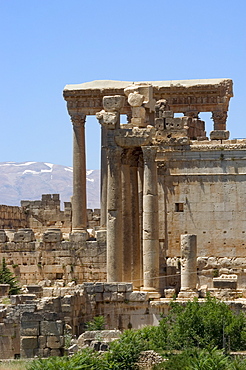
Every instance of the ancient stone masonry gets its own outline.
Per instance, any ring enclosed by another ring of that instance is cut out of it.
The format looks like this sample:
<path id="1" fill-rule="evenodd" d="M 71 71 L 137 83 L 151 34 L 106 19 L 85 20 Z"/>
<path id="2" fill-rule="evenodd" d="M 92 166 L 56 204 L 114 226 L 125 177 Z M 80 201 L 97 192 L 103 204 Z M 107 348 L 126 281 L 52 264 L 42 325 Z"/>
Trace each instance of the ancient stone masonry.
<path id="1" fill-rule="evenodd" d="M 67 102 L 68 111 L 73 122 L 73 117 L 95 114 L 102 128 L 101 193 L 102 197 L 101 210 L 101 227 L 107 235 L 107 278 L 109 282 L 118 281 L 132 281 L 135 287 L 154 293 L 161 293 L 168 281 L 160 278 L 167 269 L 166 258 L 180 256 L 179 241 L 180 234 L 197 233 L 197 227 L 193 225 L 199 219 L 204 220 L 203 233 L 209 233 L 205 229 L 206 212 L 199 211 L 198 204 L 191 214 L 193 186 L 206 190 L 202 173 L 208 171 L 209 187 L 221 181 L 215 171 L 213 161 L 217 155 L 217 145 L 225 145 L 230 134 L 226 129 L 226 121 L 229 101 L 232 96 L 232 81 L 228 79 L 208 80 L 138 82 L 134 83 L 115 81 L 96 81 L 79 85 L 67 85 L 64 90 L 64 97 Z M 207 138 L 204 122 L 199 119 L 199 112 L 211 111 L 215 129 L 210 133 L 211 141 Z M 84 158 L 85 142 L 81 141 L 79 150 L 76 142 L 74 156 Z M 77 219 L 83 208 L 79 203 L 73 207 L 73 218 Z M 81 174 L 81 180 L 85 173 L 85 167 L 75 161 L 76 171 Z M 203 255 L 207 255 L 208 249 L 200 238 L 198 250 L 203 247 Z M 128 122 L 120 125 L 120 114 L 126 114 Z M 82 179 L 74 192 L 84 187 Z M 187 197 L 187 190 L 182 188 L 187 184 L 191 197 Z M 192 217 L 189 223 L 184 222 L 184 217 Z M 209 142 L 212 148 L 208 153 L 206 148 Z M 176 117 L 175 113 L 183 113 L 184 117 Z M 186 172 L 192 174 L 188 180 L 185 176 Z M 223 162 L 224 174 L 227 162 Z M 218 157 L 223 160 L 225 152 Z M 221 243 L 222 236 L 216 242 Z M 194 179 L 194 185 L 189 186 Z"/>

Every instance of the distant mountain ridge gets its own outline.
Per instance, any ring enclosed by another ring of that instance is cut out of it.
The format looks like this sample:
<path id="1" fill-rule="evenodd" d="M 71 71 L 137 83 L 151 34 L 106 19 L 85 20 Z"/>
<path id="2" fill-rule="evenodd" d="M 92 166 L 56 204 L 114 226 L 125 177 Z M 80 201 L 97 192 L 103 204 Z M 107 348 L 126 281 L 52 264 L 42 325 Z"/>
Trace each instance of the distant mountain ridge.
<path id="1" fill-rule="evenodd" d="M 61 207 L 65 201 L 70 201 L 70 197 L 72 196 L 72 182 L 73 168 L 71 167 L 42 162 L 0 162 L 0 204 L 9 205 L 15 205 L 20 206 L 20 200 L 40 200 L 43 193 L 44 194 L 60 194 Z M 86 174 L 87 176 L 87 208 L 100 208 L 100 170 L 88 170 Z"/>

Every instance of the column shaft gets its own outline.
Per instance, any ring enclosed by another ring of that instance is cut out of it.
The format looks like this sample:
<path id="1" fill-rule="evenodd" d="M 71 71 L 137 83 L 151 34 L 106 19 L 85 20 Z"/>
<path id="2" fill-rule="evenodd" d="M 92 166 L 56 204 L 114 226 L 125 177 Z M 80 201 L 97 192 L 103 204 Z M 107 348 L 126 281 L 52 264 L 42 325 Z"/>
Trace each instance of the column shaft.
<path id="1" fill-rule="evenodd" d="M 70 116 L 73 124 L 73 186 L 72 209 L 72 231 L 77 231 L 86 230 L 87 224 L 86 201 L 86 165 L 85 142 L 85 115 L 78 115 L 74 116 Z"/>
<path id="2" fill-rule="evenodd" d="M 107 146 L 106 148 L 107 142 L 107 131 L 106 129 L 102 124 L 101 129 L 101 191 L 100 198 L 101 208 L 100 223 L 101 229 L 106 228 L 107 220 Z"/>
<path id="3" fill-rule="evenodd" d="M 182 256 L 181 265 L 181 290 L 195 290 L 197 282 L 197 239 L 196 235 L 188 234 L 184 234 L 186 235 L 181 235 L 181 258 Z"/>
<path id="4" fill-rule="evenodd" d="M 122 203 L 121 172 L 121 157 L 122 149 L 118 147 L 108 147 L 107 155 L 108 163 L 108 176 L 107 199 L 107 210 L 108 214 L 107 219 L 107 282 L 113 282 L 122 281 Z"/>
<path id="5" fill-rule="evenodd" d="M 138 187 L 138 170 L 137 166 L 130 166 L 130 188 L 131 210 L 131 234 L 132 256 L 132 276 L 133 286 L 140 289 L 141 283 L 141 264 L 140 241 L 140 234 L 139 211 Z"/>
<path id="6" fill-rule="evenodd" d="M 157 176 L 157 166 L 155 161 L 156 153 L 156 147 L 142 147 L 143 152 L 144 166 L 143 198 L 143 268 L 144 290 L 158 290 L 159 286 L 159 231 L 158 208 Z"/>
<path id="7" fill-rule="evenodd" d="M 130 168 L 128 162 L 128 152 L 123 156 L 122 169 L 122 226 L 123 236 L 122 234 L 123 242 L 123 274 L 122 279 L 126 282 L 131 282 L 132 280 L 131 274 L 132 260 L 132 236 L 131 207 L 130 184 Z"/>

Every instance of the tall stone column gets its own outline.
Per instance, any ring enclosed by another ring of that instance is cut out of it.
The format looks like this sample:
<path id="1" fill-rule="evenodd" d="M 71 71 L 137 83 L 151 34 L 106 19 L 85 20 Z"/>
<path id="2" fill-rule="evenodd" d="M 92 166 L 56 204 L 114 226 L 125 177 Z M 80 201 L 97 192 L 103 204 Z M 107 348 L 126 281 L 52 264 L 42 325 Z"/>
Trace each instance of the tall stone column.
<path id="1" fill-rule="evenodd" d="M 102 124 L 101 129 L 101 190 L 100 199 L 101 207 L 100 222 L 100 226 L 102 229 L 106 229 L 107 221 L 107 130 Z"/>
<path id="2" fill-rule="evenodd" d="M 158 291 L 159 285 L 159 231 L 158 208 L 157 176 L 157 165 L 155 161 L 157 149 L 154 147 L 149 146 L 147 147 L 142 147 L 144 164 L 143 194 L 143 285 L 144 283 L 143 290 L 148 291 Z"/>
<path id="3" fill-rule="evenodd" d="M 179 298 L 190 298 L 198 296 L 196 289 L 197 279 L 197 236 L 192 234 L 181 235 L 181 289 L 179 294 Z"/>
<path id="4" fill-rule="evenodd" d="M 126 282 L 131 282 L 132 280 L 131 272 L 132 264 L 132 221 L 131 219 L 132 215 L 131 210 L 132 204 L 131 206 L 130 183 L 130 173 L 129 158 L 130 152 L 126 149 L 124 149 L 122 157 L 122 230 L 124 231 L 122 236 L 123 250 L 123 263 L 122 280 Z"/>
<path id="5" fill-rule="evenodd" d="M 122 281 L 122 199 L 121 176 L 121 160 L 122 148 L 114 146 L 109 146 L 107 151 L 108 167 L 108 175 L 107 198 L 107 215 L 108 213 L 107 222 L 107 282 L 113 282 Z"/>
<path id="6" fill-rule="evenodd" d="M 140 240 L 140 284 L 142 287 L 143 283 L 143 231 L 142 233 L 143 227 L 143 178 L 143 156 L 141 155 L 139 156 L 138 165 L 138 193 L 139 213 L 139 220 Z"/>
<path id="7" fill-rule="evenodd" d="M 72 232 L 86 232 L 87 223 L 86 200 L 86 165 L 85 142 L 85 123 L 86 115 L 84 114 L 71 115 L 71 119 L 73 126 L 73 186 L 72 209 Z"/>
<path id="8" fill-rule="evenodd" d="M 140 233 L 139 210 L 138 185 L 138 152 L 131 154 L 130 161 L 130 191 L 131 213 L 131 235 L 132 257 L 132 273 L 131 273 L 133 285 L 134 287 L 139 289 L 141 285 L 141 256 Z"/>

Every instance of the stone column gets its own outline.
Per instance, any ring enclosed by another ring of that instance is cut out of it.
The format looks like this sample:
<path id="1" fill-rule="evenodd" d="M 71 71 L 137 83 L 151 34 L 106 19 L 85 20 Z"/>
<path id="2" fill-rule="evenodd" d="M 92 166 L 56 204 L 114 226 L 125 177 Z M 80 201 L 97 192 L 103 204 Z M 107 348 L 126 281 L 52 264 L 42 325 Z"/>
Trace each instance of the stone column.
<path id="1" fill-rule="evenodd" d="M 159 285 L 159 231 L 158 208 L 157 176 L 157 165 L 155 161 L 157 151 L 156 147 L 146 146 L 147 147 L 142 147 L 144 164 L 143 194 L 143 284 L 144 282 L 143 290 L 148 291 L 158 291 Z"/>
<path id="2" fill-rule="evenodd" d="M 122 277 L 123 281 L 128 282 L 132 281 L 131 271 L 132 265 L 132 232 L 131 207 L 130 184 L 130 178 L 129 155 L 129 150 L 125 149 L 122 156 L 122 229 L 123 233 L 122 237 L 123 247 L 123 273 Z"/>
<path id="3" fill-rule="evenodd" d="M 86 200 L 86 165 L 85 142 L 85 122 L 86 116 L 84 114 L 71 115 L 71 119 L 73 126 L 73 186 L 72 209 L 72 232 L 85 232 L 87 225 Z"/>
<path id="4" fill-rule="evenodd" d="M 130 158 L 130 192 L 131 214 L 131 236 L 132 258 L 132 273 L 131 273 L 133 285 L 134 287 L 139 289 L 141 285 L 141 256 L 140 233 L 139 210 L 138 185 L 138 152 L 133 152 Z"/>
<path id="5" fill-rule="evenodd" d="M 107 219 L 107 146 L 106 148 L 107 142 L 107 130 L 102 124 L 101 129 L 101 190 L 100 199 L 101 207 L 100 222 L 100 226 L 102 229 L 106 229 Z"/>
<path id="6" fill-rule="evenodd" d="M 196 289 L 197 281 L 197 236 L 192 234 L 181 235 L 181 290 L 179 294 L 179 298 L 190 298 L 198 296 Z"/>
<path id="7" fill-rule="evenodd" d="M 222 111 L 218 110 L 212 112 L 212 118 L 214 122 L 214 130 L 210 132 L 210 136 L 211 140 L 227 140 L 229 137 L 230 133 L 226 129 L 227 111 Z"/>
<path id="8" fill-rule="evenodd" d="M 143 231 L 142 233 L 143 227 L 143 179 L 143 156 L 141 155 L 139 156 L 138 167 L 138 193 L 139 213 L 139 220 L 140 240 L 140 271 L 141 287 L 143 284 Z"/>
<path id="9" fill-rule="evenodd" d="M 108 174 L 107 197 L 107 240 L 107 282 L 113 282 L 122 281 L 122 199 L 121 176 L 121 159 L 122 149 L 119 147 L 111 147 L 109 146 L 107 151 L 108 167 Z"/>

